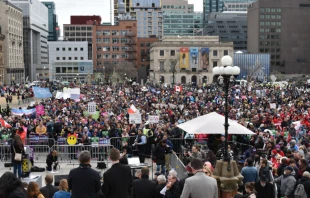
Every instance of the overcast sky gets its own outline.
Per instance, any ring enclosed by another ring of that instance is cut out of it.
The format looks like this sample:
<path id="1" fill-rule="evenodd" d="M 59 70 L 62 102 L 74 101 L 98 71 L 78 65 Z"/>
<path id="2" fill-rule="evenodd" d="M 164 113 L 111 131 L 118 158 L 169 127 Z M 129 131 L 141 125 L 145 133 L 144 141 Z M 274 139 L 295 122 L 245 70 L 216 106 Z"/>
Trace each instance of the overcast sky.
<path id="1" fill-rule="evenodd" d="M 58 22 L 61 29 L 61 33 L 63 30 L 63 24 L 69 24 L 70 22 L 70 16 L 73 15 L 100 15 L 102 19 L 102 22 L 110 22 L 110 0 L 76 0 L 72 1 L 66 0 L 50 0 L 55 2 L 56 6 L 56 13 L 58 16 Z M 203 0 L 188 0 L 190 4 L 191 3 L 195 3 L 195 11 L 202 11 L 202 4 Z M 114 0 L 111 1 L 114 2 Z M 49 0 L 44 0 L 47 1 Z"/>

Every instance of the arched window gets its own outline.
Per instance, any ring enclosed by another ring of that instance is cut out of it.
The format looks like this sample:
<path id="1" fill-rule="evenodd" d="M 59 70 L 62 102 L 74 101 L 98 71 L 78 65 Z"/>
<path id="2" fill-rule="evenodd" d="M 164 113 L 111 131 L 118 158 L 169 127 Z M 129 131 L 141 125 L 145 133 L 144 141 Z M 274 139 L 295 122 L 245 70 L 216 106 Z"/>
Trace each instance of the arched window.
<path id="1" fill-rule="evenodd" d="M 186 84 L 186 78 L 187 77 L 183 76 L 181 78 L 181 84 Z"/>

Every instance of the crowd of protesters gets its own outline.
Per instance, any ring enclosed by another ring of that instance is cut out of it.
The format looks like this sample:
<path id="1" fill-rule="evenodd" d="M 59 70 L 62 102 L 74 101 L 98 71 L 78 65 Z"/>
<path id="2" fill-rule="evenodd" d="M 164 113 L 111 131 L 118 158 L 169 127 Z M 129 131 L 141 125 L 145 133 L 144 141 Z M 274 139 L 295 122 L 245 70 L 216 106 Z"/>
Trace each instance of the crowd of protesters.
<path id="1" fill-rule="evenodd" d="M 310 182 L 309 178 L 305 176 L 309 170 L 309 163 L 310 156 L 308 152 L 309 142 L 308 133 L 310 129 L 310 102 L 307 84 L 299 85 L 293 83 L 284 86 L 279 85 L 252 83 L 245 85 L 232 85 L 228 94 L 229 110 L 229 118 L 248 128 L 256 134 L 252 135 L 230 135 L 227 141 L 222 135 L 202 134 L 194 136 L 179 129 L 177 125 L 207 113 L 214 112 L 224 115 L 224 110 L 225 97 L 221 87 L 215 84 L 198 86 L 183 86 L 181 92 L 177 92 L 173 87 L 146 85 L 145 87 L 121 84 L 116 86 L 101 85 L 79 86 L 83 95 L 80 100 L 58 99 L 54 97 L 40 101 L 33 106 L 43 105 L 45 109 L 45 114 L 35 118 L 26 115 L 17 116 L 7 111 L 2 111 L 2 118 L 15 129 L 17 134 L 23 134 L 22 141 L 31 135 L 46 135 L 55 139 L 72 134 L 79 138 L 80 143 L 98 141 L 98 138 L 107 138 L 124 137 L 122 146 L 116 145 L 114 146 L 132 156 L 132 146 L 138 146 L 140 162 L 144 162 L 144 158 L 152 155 L 156 156 L 157 170 L 163 173 L 170 171 L 166 153 L 172 149 L 180 154 L 181 149 L 175 140 L 180 138 L 181 144 L 189 149 L 183 154 L 185 165 L 190 164 L 191 160 L 198 159 L 206 163 L 206 172 L 211 175 L 216 163 L 216 155 L 223 146 L 224 141 L 235 142 L 230 144 L 230 154 L 241 163 L 240 153 L 245 160 L 245 170 L 241 171 L 244 177 L 244 195 L 255 194 L 258 183 L 251 184 L 251 182 L 265 182 L 269 183 L 273 177 L 276 184 L 282 177 L 286 181 L 289 176 L 290 186 L 294 182 L 293 188 L 287 188 L 281 181 L 279 187 L 279 196 L 292 197 L 299 181 Z M 128 109 L 133 105 L 141 114 L 142 124 L 129 123 Z M 97 120 L 85 114 L 89 101 L 95 102 L 100 115 Z M 159 115 L 159 123 L 149 123 L 147 118 L 151 115 Z M 8 130 L 2 130 L 1 139 L 8 138 Z M 256 173 L 257 177 L 247 177 L 246 172 Z M 238 147 L 240 143 L 251 146 L 246 149 Z M 138 136 L 131 141 L 125 137 Z M 252 169 L 245 171 L 248 167 Z"/>

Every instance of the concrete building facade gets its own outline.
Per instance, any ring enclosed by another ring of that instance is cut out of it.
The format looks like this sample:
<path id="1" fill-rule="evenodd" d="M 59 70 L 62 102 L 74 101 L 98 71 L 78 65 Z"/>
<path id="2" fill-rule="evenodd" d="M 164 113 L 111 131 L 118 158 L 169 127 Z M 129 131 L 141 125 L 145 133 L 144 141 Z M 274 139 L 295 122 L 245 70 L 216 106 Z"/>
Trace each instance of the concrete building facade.
<path id="1" fill-rule="evenodd" d="M 310 60 L 309 56 L 310 52 L 310 41 L 309 37 L 310 25 L 310 2 L 307 0 L 297 0 L 293 1 L 287 0 L 259 0 L 249 6 L 248 13 L 248 41 L 247 48 L 250 53 L 271 53 L 271 70 L 279 72 L 283 74 L 301 74 L 310 73 Z"/>
<path id="2" fill-rule="evenodd" d="M 161 0 L 131 0 L 123 2 L 119 1 L 114 4 L 114 19 L 115 25 L 119 25 L 118 24 L 120 20 L 137 20 L 137 37 L 142 38 L 155 37 L 162 38 L 163 34 L 163 14 L 161 8 Z"/>
<path id="3" fill-rule="evenodd" d="M 245 11 L 226 11 L 224 12 L 213 12 L 208 15 L 208 22 L 205 26 L 205 30 L 204 31 L 207 35 L 214 36 L 218 35 L 220 39 L 220 41 L 225 42 L 233 42 L 234 44 L 234 48 L 235 50 L 239 50 L 246 51 L 247 47 L 247 35 L 248 27 L 247 16 L 247 12 Z"/>
<path id="4" fill-rule="evenodd" d="M 23 41 L 24 53 L 25 75 L 27 80 L 32 81 L 40 79 L 44 79 L 48 74 L 48 48 L 47 44 L 48 34 L 48 8 L 38 0 L 10 0 L 11 3 L 22 9 L 23 15 Z"/>
<path id="5" fill-rule="evenodd" d="M 4 69 L 5 71 L 4 64 L 4 55 L 3 50 L 4 50 L 3 46 L 5 37 L 5 35 L 3 35 L 1 31 L 0 32 L 0 84 L 3 85 L 4 81 L 3 82 L 4 76 Z M 0 26 L 0 30 L 1 30 L 1 24 Z"/>
<path id="6" fill-rule="evenodd" d="M 11 3 L 7 1 L 0 1 L 0 25 L 1 29 L 0 33 L 0 37 L 2 55 L 2 60 L 0 60 L 0 81 L 6 84 L 21 83 L 25 81 L 24 69 L 24 59 L 23 36 L 23 14 L 21 9 Z"/>
<path id="7" fill-rule="evenodd" d="M 197 36 L 193 38 L 189 37 L 166 37 L 160 42 L 152 44 L 150 55 L 150 82 L 154 83 L 162 83 L 173 84 L 173 80 L 175 84 L 198 84 L 207 83 L 209 84 L 213 82 L 212 68 L 221 65 L 220 59 L 225 55 L 229 55 L 233 57 L 233 43 L 231 42 L 223 43 L 225 42 L 219 42 L 219 36 Z M 175 77 L 173 78 L 173 72 Z"/>
<path id="8" fill-rule="evenodd" d="M 95 73 L 103 73 L 109 75 L 106 73 L 111 73 L 116 66 L 120 66 L 123 68 L 132 66 L 137 68 L 137 60 L 140 59 L 140 54 L 137 50 L 137 22 L 132 20 L 124 20 L 118 22 L 118 25 L 114 26 L 93 26 L 93 53 L 94 67 Z"/>
<path id="9" fill-rule="evenodd" d="M 86 82 L 86 77 L 93 74 L 93 67 L 92 60 L 88 60 L 88 42 L 84 41 L 85 42 L 58 41 L 54 42 L 48 42 L 49 50 L 49 61 L 50 65 L 49 70 L 49 77 L 50 81 L 55 80 L 74 82 L 82 82 L 80 83 Z"/>
<path id="10" fill-rule="evenodd" d="M 58 24 L 58 16 L 56 14 L 56 7 L 54 2 L 42 2 L 48 9 L 48 41 L 57 41 L 59 36 L 60 36 L 60 32 Z"/>
<path id="11" fill-rule="evenodd" d="M 226 2 L 225 1 L 223 10 L 226 11 L 247 11 L 248 6 L 255 1 L 241 2 L 240 1 L 240 0 L 237 2 Z"/>

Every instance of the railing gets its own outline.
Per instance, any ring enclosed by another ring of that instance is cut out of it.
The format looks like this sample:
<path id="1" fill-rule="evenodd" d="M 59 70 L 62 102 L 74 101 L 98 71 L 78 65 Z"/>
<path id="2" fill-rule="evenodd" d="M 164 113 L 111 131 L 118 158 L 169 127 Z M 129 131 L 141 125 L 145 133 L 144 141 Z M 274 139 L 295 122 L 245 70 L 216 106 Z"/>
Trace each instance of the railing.
<path id="1" fill-rule="evenodd" d="M 274 197 L 277 198 L 278 196 L 278 192 L 277 183 L 273 183 L 274 189 Z M 271 170 L 270 169 L 270 173 L 271 181 L 269 182 L 273 182 L 274 180 L 273 174 Z"/>
<path id="2" fill-rule="evenodd" d="M 181 160 L 177 157 L 176 153 L 172 153 L 171 155 L 170 153 L 170 165 L 177 173 L 178 178 L 181 179 L 186 178 L 187 176 L 187 172 L 185 166 Z"/>

